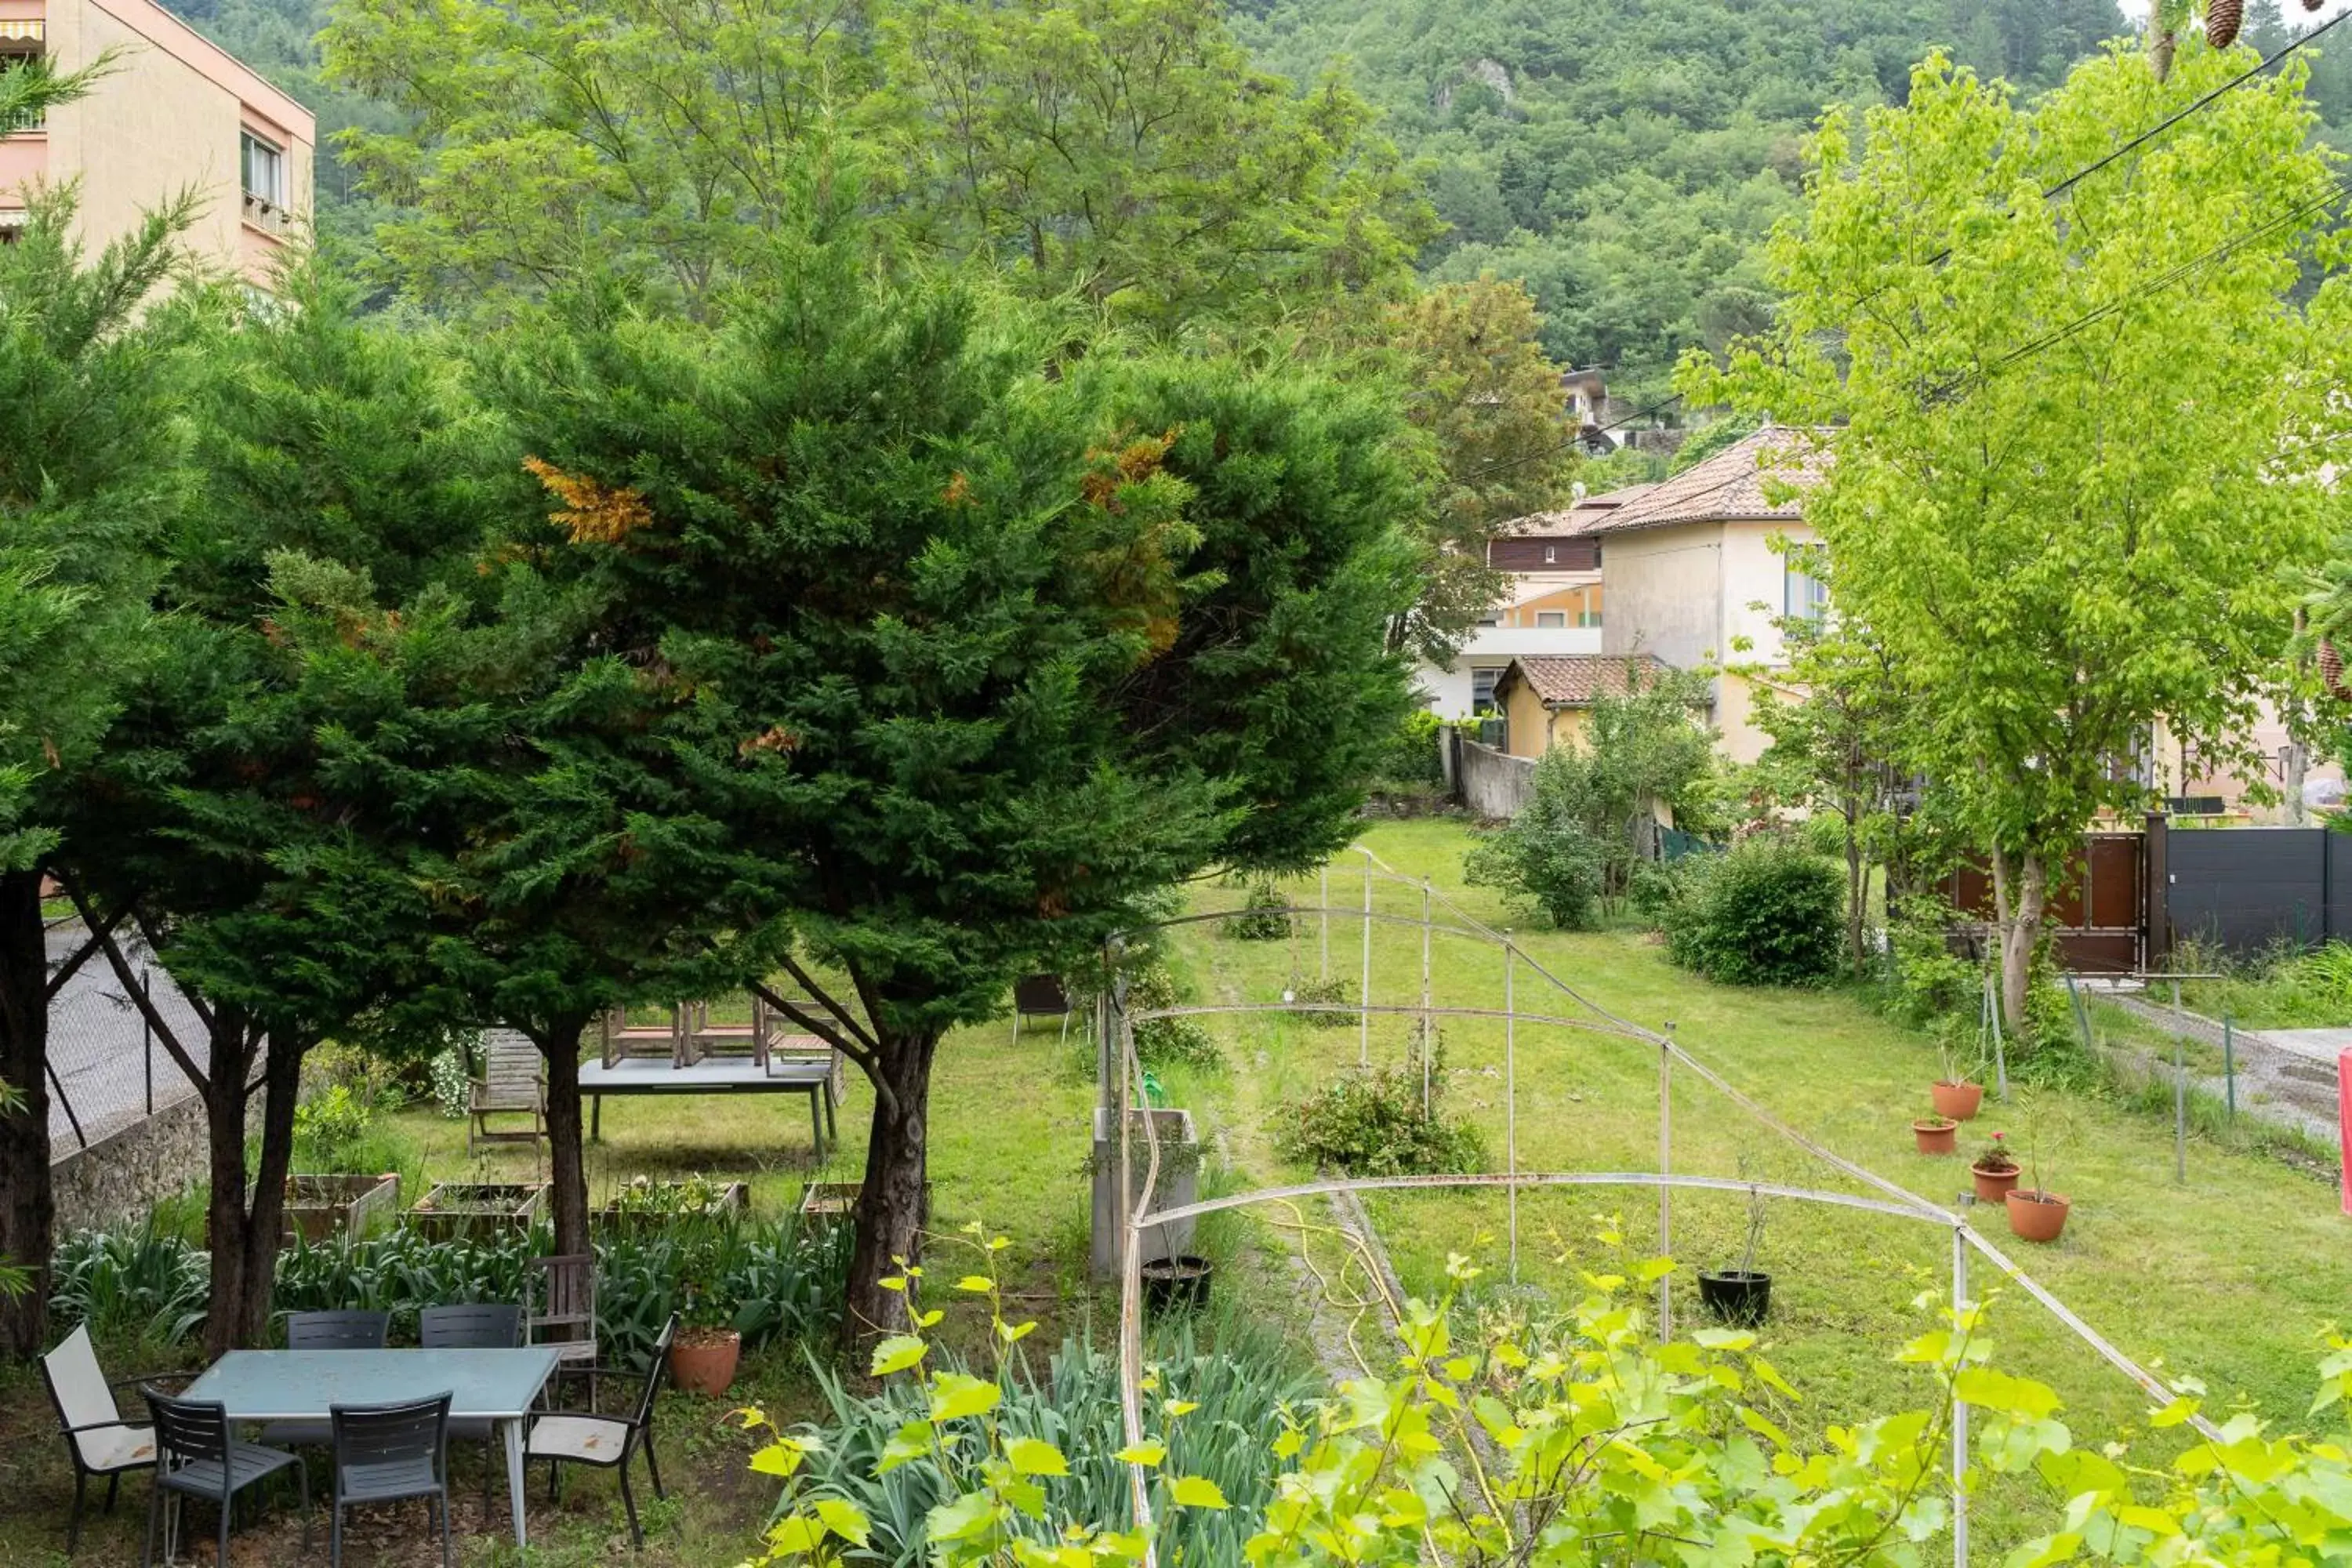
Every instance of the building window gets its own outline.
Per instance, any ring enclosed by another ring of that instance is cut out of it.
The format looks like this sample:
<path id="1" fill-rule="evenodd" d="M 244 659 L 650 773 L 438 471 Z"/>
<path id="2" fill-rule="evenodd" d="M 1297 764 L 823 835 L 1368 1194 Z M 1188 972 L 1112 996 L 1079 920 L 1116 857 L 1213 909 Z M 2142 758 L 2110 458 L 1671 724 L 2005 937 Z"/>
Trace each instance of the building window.
<path id="1" fill-rule="evenodd" d="M 45 121 L 38 112 L 28 110 L 13 115 L 0 116 L 0 135 L 42 129 Z M 22 68 L 41 58 L 37 51 L 27 51 L 20 49 L 0 51 L 0 75 Z"/>
<path id="2" fill-rule="evenodd" d="M 1813 560 L 1813 552 L 1792 551 L 1784 570 L 1784 614 L 1789 616 L 1818 621 L 1827 608 L 1828 592 L 1825 583 L 1802 569 Z"/>
<path id="3" fill-rule="evenodd" d="M 1557 547 L 1547 543 L 1543 548 L 1543 560 L 1546 564 L 1552 564 L 1557 563 Z"/>
<path id="4" fill-rule="evenodd" d="M 1579 626 L 1584 628 L 1601 628 L 1603 625 L 1602 613 L 1598 610 L 1587 610 L 1580 612 L 1578 622 Z"/>
<path id="5" fill-rule="evenodd" d="M 1541 629 L 1564 629 L 1568 625 L 1566 611 L 1538 611 L 1536 615 L 1536 626 Z"/>
<path id="6" fill-rule="evenodd" d="M 1502 671 L 1499 667 L 1475 668 L 1471 670 L 1472 710 L 1474 714 L 1485 714 L 1495 710 L 1495 688 Z"/>
<path id="7" fill-rule="evenodd" d="M 286 205 L 286 157 L 283 149 L 248 131 L 242 133 L 241 145 L 244 195 L 248 198 L 281 210 Z"/>

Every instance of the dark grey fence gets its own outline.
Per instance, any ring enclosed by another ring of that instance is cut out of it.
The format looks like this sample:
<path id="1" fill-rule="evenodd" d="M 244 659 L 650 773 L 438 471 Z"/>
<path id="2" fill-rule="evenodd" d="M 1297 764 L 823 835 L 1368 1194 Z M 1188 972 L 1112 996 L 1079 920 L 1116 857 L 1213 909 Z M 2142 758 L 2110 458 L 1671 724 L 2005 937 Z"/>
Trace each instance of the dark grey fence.
<path id="1" fill-rule="evenodd" d="M 2252 952 L 2281 942 L 2305 946 L 2352 934 L 2352 835 L 2320 827 L 2185 828 L 2176 820 L 2166 836 L 2168 880 L 2164 894 L 2173 939 L 2198 938 L 2237 952 Z"/>

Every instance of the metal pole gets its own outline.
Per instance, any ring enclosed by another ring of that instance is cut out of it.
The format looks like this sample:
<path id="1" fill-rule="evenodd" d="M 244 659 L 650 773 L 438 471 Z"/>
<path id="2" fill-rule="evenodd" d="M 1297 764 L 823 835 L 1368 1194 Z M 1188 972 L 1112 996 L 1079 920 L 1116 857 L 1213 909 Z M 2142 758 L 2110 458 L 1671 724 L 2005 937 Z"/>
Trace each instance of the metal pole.
<path id="1" fill-rule="evenodd" d="M 2175 977 L 2171 985 L 2175 1029 L 2176 1150 L 2176 1184 L 2186 1184 L 2186 1104 L 2185 1036 L 2180 1027 L 2179 981 Z"/>
<path id="2" fill-rule="evenodd" d="M 1667 1038 L 1661 1046 L 1659 1071 L 1659 1172 L 1663 1175 L 1671 1173 L 1671 1092 L 1674 1025 L 1670 1022 L 1664 1026 Z M 1671 1186 L 1663 1184 L 1659 1190 L 1659 1226 L 1658 1257 L 1672 1257 Z M 1672 1341 L 1671 1275 L 1659 1279 L 1659 1336 L 1662 1343 Z"/>
<path id="3" fill-rule="evenodd" d="M 1515 1056 L 1516 1021 L 1514 993 L 1515 986 L 1516 948 L 1507 935 L 1505 943 L 1506 1084 L 1507 1092 L 1506 1115 L 1507 1170 L 1510 1178 L 1507 1193 L 1510 1270 L 1514 1285 L 1518 1280 L 1518 1230 L 1516 1134 L 1516 1077 Z"/>
<path id="4" fill-rule="evenodd" d="M 1432 1005 L 1432 889 L 1430 880 L 1424 877 L 1422 940 L 1422 1008 L 1420 1046 L 1424 1119 L 1432 1112 L 1432 1021 L 1429 1010 Z"/>
<path id="5" fill-rule="evenodd" d="M 1969 1517 L 1966 1481 L 1969 1438 L 1968 1405 L 1958 1396 L 1956 1386 L 1953 1397 L 1951 1468 L 1953 1513 L 1954 1560 L 1956 1568 L 1969 1568 Z M 1955 1224 L 1952 1234 L 1953 1304 L 1955 1318 L 1954 1333 L 1962 1332 L 1958 1320 L 1965 1314 L 1968 1271 L 1967 1258 L 1968 1246 L 1964 1224 Z"/>
<path id="6" fill-rule="evenodd" d="M 152 1021 L 152 970 L 142 968 L 142 988 L 149 1005 L 142 1010 L 142 1048 L 146 1114 L 151 1120 L 154 1113 L 152 1057 L 153 1037 Z"/>
<path id="7" fill-rule="evenodd" d="M 2010 1089 L 2006 1072 L 2005 1046 L 2000 1017 L 2000 1009 L 1994 996 L 1991 977 L 1985 976 L 1985 1007 L 1992 1038 L 1997 1077 L 1998 1097 L 2005 1102 L 2010 1099 Z"/>
<path id="8" fill-rule="evenodd" d="M 2235 1100 L 2233 1036 L 2233 1021 L 2230 1014 L 2225 1012 L 2222 1021 L 2226 1104 L 2229 1116 L 2233 1121 L 2236 1109 Z"/>
<path id="9" fill-rule="evenodd" d="M 1320 963 L 1318 978 L 1328 984 L 1330 973 L 1328 862 L 1318 870 L 1318 921 L 1320 935 Z"/>
<path id="10" fill-rule="evenodd" d="M 1361 987 L 1360 996 L 1360 1067 L 1368 1067 L 1372 951 L 1372 865 L 1368 856 L 1364 867 L 1363 893 Z"/>

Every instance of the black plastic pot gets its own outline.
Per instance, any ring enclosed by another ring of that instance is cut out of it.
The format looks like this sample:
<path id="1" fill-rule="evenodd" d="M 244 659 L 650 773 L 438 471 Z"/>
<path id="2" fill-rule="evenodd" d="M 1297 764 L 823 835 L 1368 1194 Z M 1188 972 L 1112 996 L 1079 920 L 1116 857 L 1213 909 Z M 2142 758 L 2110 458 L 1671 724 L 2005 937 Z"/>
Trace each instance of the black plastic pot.
<path id="1" fill-rule="evenodd" d="M 1144 1305 L 1152 1313 L 1195 1310 L 1207 1303 L 1214 1268 L 1207 1259 L 1193 1255 L 1181 1256 L 1143 1263 L 1140 1269 Z"/>
<path id="2" fill-rule="evenodd" d="M 1739 1327 L 1759 1327 L 1769 1316 L 1771 1277 L 1766 1272 L 1732 1269 L 1701 1273 L 1698 1279 L 1702 1303 L 1724 1322 Z"/>

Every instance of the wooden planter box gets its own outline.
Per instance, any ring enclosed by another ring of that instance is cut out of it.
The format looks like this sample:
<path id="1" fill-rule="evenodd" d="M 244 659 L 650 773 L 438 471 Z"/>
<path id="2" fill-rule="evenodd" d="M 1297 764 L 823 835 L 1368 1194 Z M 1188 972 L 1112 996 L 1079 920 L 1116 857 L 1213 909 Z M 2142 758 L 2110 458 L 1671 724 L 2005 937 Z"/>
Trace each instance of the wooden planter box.
<path id="1" fill-rule="evenodd" d="M 804 1187 L 798 1212 L 806 1221 L 852 1223 L 863 1185 L 861 1182 L 811 1182 Z M 919 1218 L 919 1226 L 929 1225 L 931 1185 L 926 1183 L 921 1213 Z"/>
<path id="2" fill-rule="evenodd" d="M 400 1177 L 390 1173 L 378 1175 L 356 1174 L 289 1174 L 285 1181 L 284 1216 L 286 1238 L 317 1243 L 341 1234 L 359 1239 L 390 1225 L 399 1214 Z"/>
<path id="3" fill-rule="evenodd" d="M 720 1185 L 713 1206 L 690 1211 L 635 1209 L 610 1204 L 594 1211 L 591 1218 L 600 1226 L 628 1231 L 656 1230 L 680 1220 L 718 1219 L 732 1220 L 749 1213 L 750 1194 L 747 1183 L 734 1182 Z M 656 1183 L 648 1184 L 656 1189 L 678 1187 L 685 1184 Z"/>
<path id="4" fill-rule="evenodd" d="M 408 1226 L 433 1241 L 488 1238 L 510 1230 L 530 1228 L 541 1215 L 548 1190 L 548 1184 L 436 1183 L 422 1200 L 407 1213 Z"/>

